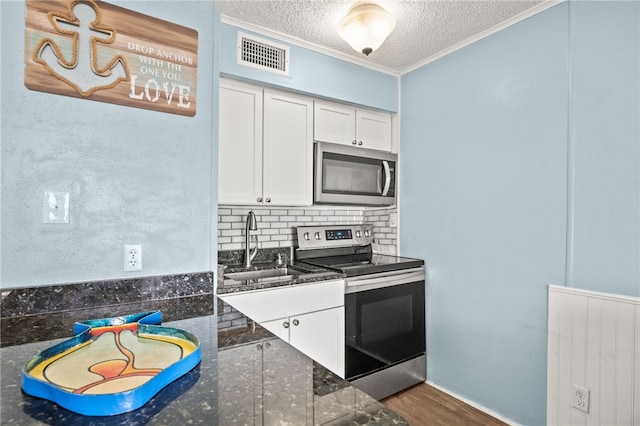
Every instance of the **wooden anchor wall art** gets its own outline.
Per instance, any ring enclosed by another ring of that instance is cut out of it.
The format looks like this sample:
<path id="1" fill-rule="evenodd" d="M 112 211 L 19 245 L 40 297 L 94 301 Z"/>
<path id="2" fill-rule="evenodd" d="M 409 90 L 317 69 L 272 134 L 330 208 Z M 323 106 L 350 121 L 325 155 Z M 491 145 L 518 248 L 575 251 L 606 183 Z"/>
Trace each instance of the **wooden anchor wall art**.
<path id="1" fill-rule="evenodd" d="M 195 116 L 196 110 L 197 60 L 198 34 L 196 30 L 172 23 L 96 0 L 26 0 L 25 63 L 25 86 L 33 90 L 189 116 Z"/>

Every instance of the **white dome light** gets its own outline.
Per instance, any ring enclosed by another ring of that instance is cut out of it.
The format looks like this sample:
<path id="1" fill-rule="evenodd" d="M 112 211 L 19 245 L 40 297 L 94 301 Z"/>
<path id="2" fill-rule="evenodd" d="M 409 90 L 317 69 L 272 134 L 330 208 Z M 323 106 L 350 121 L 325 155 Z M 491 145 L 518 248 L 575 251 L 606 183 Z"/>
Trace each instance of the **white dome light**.
<path id="1" fill-rule="evenodd" d="M 366 4 L 353 8 L 340 22 L 337 29 L 339 36 L 349 43 L 352 48 L 357 51 L 368 55 L 378 48 L 395 28 L 396 24 L 395 19 L 388 13 L 377 5 L 371 4 Z"/>

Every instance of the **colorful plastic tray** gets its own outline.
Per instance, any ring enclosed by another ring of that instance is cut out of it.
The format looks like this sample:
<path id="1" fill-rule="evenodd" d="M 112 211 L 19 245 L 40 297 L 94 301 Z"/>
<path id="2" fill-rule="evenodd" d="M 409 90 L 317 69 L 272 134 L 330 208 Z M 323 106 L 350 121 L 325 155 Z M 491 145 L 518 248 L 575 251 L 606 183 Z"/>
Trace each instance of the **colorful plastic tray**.
<path id="1" fill-rule="evenodd" d="M 165 386 L 193 369 L 201 360 L 200 342 L 196 336 L 183 330 L 160 326 L 162 315 L 160 310 L 133 314 L 126 316 L 77 322 L 74 327 L 74 337 L 40 352 L 27 362 L 22 371 L 22 388 L 25 393 L 52 401 L 71 411 L 88 416 L 102 416 L 122 414 L 140 408 Z"/>

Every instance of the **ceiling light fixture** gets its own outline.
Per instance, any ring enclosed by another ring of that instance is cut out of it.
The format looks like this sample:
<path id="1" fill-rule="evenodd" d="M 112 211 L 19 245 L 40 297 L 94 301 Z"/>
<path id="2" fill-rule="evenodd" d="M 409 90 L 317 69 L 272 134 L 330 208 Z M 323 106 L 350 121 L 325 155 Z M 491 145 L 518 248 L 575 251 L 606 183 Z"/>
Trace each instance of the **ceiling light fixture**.
<path id="1" fill-rule="evenodd" d="M 382 8 L 374 4 L 365 4 L 353 8 L 340 22 L 337 29 L 339 36 L 346 41 L 355 50 L 363 53 L 367 56 L 380 46 L 395 28 L 396 24 L 395 19 Z"/>

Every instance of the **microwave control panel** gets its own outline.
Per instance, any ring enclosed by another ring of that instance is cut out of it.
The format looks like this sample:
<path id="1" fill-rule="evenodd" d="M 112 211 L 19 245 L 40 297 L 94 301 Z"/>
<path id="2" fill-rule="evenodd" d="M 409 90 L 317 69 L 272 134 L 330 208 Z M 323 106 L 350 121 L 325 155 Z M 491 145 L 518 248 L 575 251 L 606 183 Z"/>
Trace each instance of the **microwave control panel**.
<path id="1" fill-rule="evenodd" d="M 365 224 L 352 224 L 348 225 L 316 226 L 303 226 L 297 228 L 298 244 L 300 250 L 350 246 L 371 244 L 373 241 L 373 225 Z"/>

